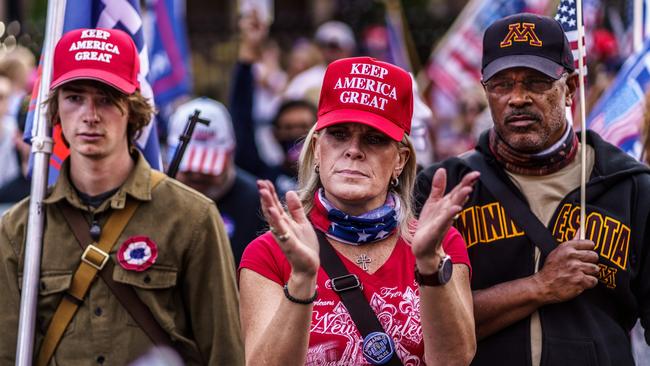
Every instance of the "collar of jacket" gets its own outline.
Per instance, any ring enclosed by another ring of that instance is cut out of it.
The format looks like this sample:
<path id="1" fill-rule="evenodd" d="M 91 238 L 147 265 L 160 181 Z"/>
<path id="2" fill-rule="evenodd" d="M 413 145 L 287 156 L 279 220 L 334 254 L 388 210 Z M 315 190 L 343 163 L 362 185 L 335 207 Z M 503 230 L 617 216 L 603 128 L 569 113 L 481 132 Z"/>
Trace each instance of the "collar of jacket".
<path id="1" fill-rule="evenodd" d="M 111 208 L 116 209 L 120 209 L 124 208 L 127 194 L 133 198 L 142 201 L 150 201 L 152 196 L 151 193 L 151 167 L 138 150 L 135 157 L 136 164 L 126 180 L 119 189 L 108 201 Z M 65 199 L 74 207 L 84 210 L 88 210 L 87 206 L 83 204 L 69 178 L 70 166 L 69 157 L 62 164 L 58 178 L 50 194 L 42 201 L 46 204 L 52 204 Z M 98 208 L 97 212 L 103 211 L 109 207 L 106 202 Z"/>
<path id="2" fill-rule="evenodd" d="M 587 144 L 593 147 L 595 151 L 595 162 L 591 178 L 587 180 L 592 184 L 596 184 L 606 181 L 617 181 L 630 175 L 642 173 L 650 174 L 650 168 L 627 154 L 625 154 L 617 147 L 605 141 L 595 131 L 587 130 Z M 482 133 L 475 149 L 488 158 L 488 161 L 496 164 L 496 160 L 489 148 L 489 139 L 488 135 L 489 129 Z M 575 131 L 580 139 L 579 131 Z"/>

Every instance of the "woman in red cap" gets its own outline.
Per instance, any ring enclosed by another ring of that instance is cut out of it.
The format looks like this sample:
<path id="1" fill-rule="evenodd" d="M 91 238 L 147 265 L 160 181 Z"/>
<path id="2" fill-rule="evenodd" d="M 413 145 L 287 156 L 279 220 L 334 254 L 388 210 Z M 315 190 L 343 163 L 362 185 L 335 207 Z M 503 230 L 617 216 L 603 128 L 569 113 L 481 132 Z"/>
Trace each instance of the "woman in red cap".
<path id="1" fill-rule="evenodd" d="M 415 152 L 408 136 L 413 108 L 412 84 L 409 74 L 395 66 L 366 57 L 341 59 L 330 64 L 325 75 L 319 103 L 318 122 L 307 136 L 300 160 L 299 191 L 287 193 L 285 211 L 270 181 L 258 181 L 264 215 L 272 229 L 247 246 L 240 265 L 241 316 L 247 363 L 279 365 L 348 365 L 371 364 L 377 365 L 468 364 L 474 355 L 476 345 L 470 285 L 470 266 L 464 241 L 451 224 L 471 191 L 479 173 L 470 173 L 448 194 L 443 197 L 447 177 L 443 170 L 437 172 L 432 184 L 432 190 L 417 224 L 411 208 L 412 189 L 416 173 Z"/>

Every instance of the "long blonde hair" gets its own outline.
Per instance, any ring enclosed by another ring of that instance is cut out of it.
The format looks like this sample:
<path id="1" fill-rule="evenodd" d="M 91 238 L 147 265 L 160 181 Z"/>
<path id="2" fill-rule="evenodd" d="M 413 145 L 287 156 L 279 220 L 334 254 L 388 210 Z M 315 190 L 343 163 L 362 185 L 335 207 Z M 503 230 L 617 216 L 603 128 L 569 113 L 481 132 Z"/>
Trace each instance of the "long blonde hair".
<path id="1" fill-rule="evenodd" d="M 412 206 L 413 190 L 417 173 L 416 154 L 412 142 L 406 133 L 399 144 L 408 148 L 409 152 L 409 157 L 398 179 L 400 183 L 395 187 L 391 187 L 390 190 L 394 191 L 400 199 L 401 203 L 401 209 L 399 213 L 400 221 L 398 227 L 398 234 L 403 236 L 408 241 L 410 241 L 412 233 L 410 229 L 415 221 L 415 217 Z M 319 175 L 315 169 L 315 137 L 318 133 L 315 124 L 310 130 L 306 137 L 299 159 L 298 176 L 298 188 L 297 192 L 306 214 L 310 212 L 314 206 L 314 197 L 317 190 L 322 187 Z"/>

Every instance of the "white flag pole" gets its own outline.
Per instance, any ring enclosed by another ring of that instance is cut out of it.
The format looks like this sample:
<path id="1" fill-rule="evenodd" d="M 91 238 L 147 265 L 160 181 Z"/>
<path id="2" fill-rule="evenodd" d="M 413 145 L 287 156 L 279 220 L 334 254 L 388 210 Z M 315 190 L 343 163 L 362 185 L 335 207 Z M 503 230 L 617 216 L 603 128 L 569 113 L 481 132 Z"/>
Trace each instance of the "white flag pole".
<path id="1" fill-rule="evenodd" d="M 643 16 L 643 4 L 644 0 L 634 0 L 633 7 L 633 52 L 636 53 L 640 51 L 643 47 L 643 37 L 644 33 Z"/>
<path id="2" fill-rule="evenodd" d="M 40 274 L 41 255 L 45 213 L 43 205 L 43 201 L 47 187 L 49 158 L 52 151 L 52 142 L 49 124 L 46 117 L 46 112 L 43 102 L 47 99 L 51 79 L 54 47 L 61 35 L 63 28 L 66 0 L 49 0 L 48 5 L 41 71 L 42 69 L 33 124 L 36 132 L 32 139 L 33 169 L 27 232 L 25 246 L 22 290 L 21 295 L 16 356 L 16 366 L 29 366 L 33 364 L 34 336 Z"/>
<path id="3" fill-rule="evenodd" d="M 580 231 L 579 240 L 585 240 L 586 202 L 586 152 L 587 148 L 586 139 L 586 121 L 585 90 L 584 56 L 585 54 L 583 18 L 582 13 L 582 0 L 576 0 L 577 12 L 578 47 L 578 64 L 580 111 L 581 133 L 581 173 L 580 196 Z"/>

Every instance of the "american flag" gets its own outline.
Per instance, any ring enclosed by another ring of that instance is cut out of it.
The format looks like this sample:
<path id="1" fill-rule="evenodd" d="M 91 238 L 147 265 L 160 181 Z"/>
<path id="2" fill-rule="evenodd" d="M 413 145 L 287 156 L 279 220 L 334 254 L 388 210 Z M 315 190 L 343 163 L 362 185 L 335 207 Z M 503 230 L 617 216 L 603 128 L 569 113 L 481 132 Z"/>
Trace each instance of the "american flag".
<path id="1" fill-rule="evenodd" d="M 149 69 L 148 52 L 143 35 L 143 25 L 140 10 L 139 0 L 67 0 L 66 5 L 63 33 L 80 28 L 113 28 L 120 29 L 131 35 L 140 54 L 140 72 L 138 76 L 142 95 L 148 98 L 153 102 L 153 91 L 147 80 Z M 162 162 L 155 123 L 153 119 L 142 132 L 136 143 L 153 169 L 162 169 Z M 53 136 L 55 140 L 54 150 L 50 160 L 48 184 L 53 184 L 57 178 L 60 165 L 67 156 L 68 152 L 60 137 L 60 130 L 54 129 Z M 36 131 L 36 127 L 33 123 L 38 89 L 38 81 L 33 90 L 24 135 L 24 139 L 29 142 Z"/>
<path id="2" fill-rule="evenodd" d="M 549 0 L 470 0 L 443 39 L 434 49 L 426 69 L 426 75 L 432 83 L 431 98 L 438 117 L 442 119 L 451 119 L 456 115 L 457 101 L 467 88 L 479 88 L 481 76 L 482 40 L 484 31 L 490 24 L 499 19 L 509 15 L 521 12 L 545 13 Z"/>
<path id="3" fill-rule="evenodd" d="M 579 66 L 578 33 L 578 24 L 577 17 L 576 0 L 561 0 L 558 7 L 555 19 L 559 21 L 563 29 L 570 44 L 574 60 L 574 65 L 577 70 Z M 583 47 L 584 52 L 583 57 L 583 75 L 587 75 L 586 58 L 586 48 Z M 583 46 L 585 45 L 584 30 L 584 24 L 582 27 L 583 33 L 583 37 L 581 41 Z"/>
<path id="4" fill-rule="evenodd" d="M 650 41 L 646 41 L 642 51 L 633 56 L 625 65 L 609 88 L 594 107 L 587 121 L 587 127 L 598 133 L 607 141 L 619 147 L 624 151 L 638 159 L 642 150 L 639 139 L 646 106 L 646 93 L 650 88 Z"/>

